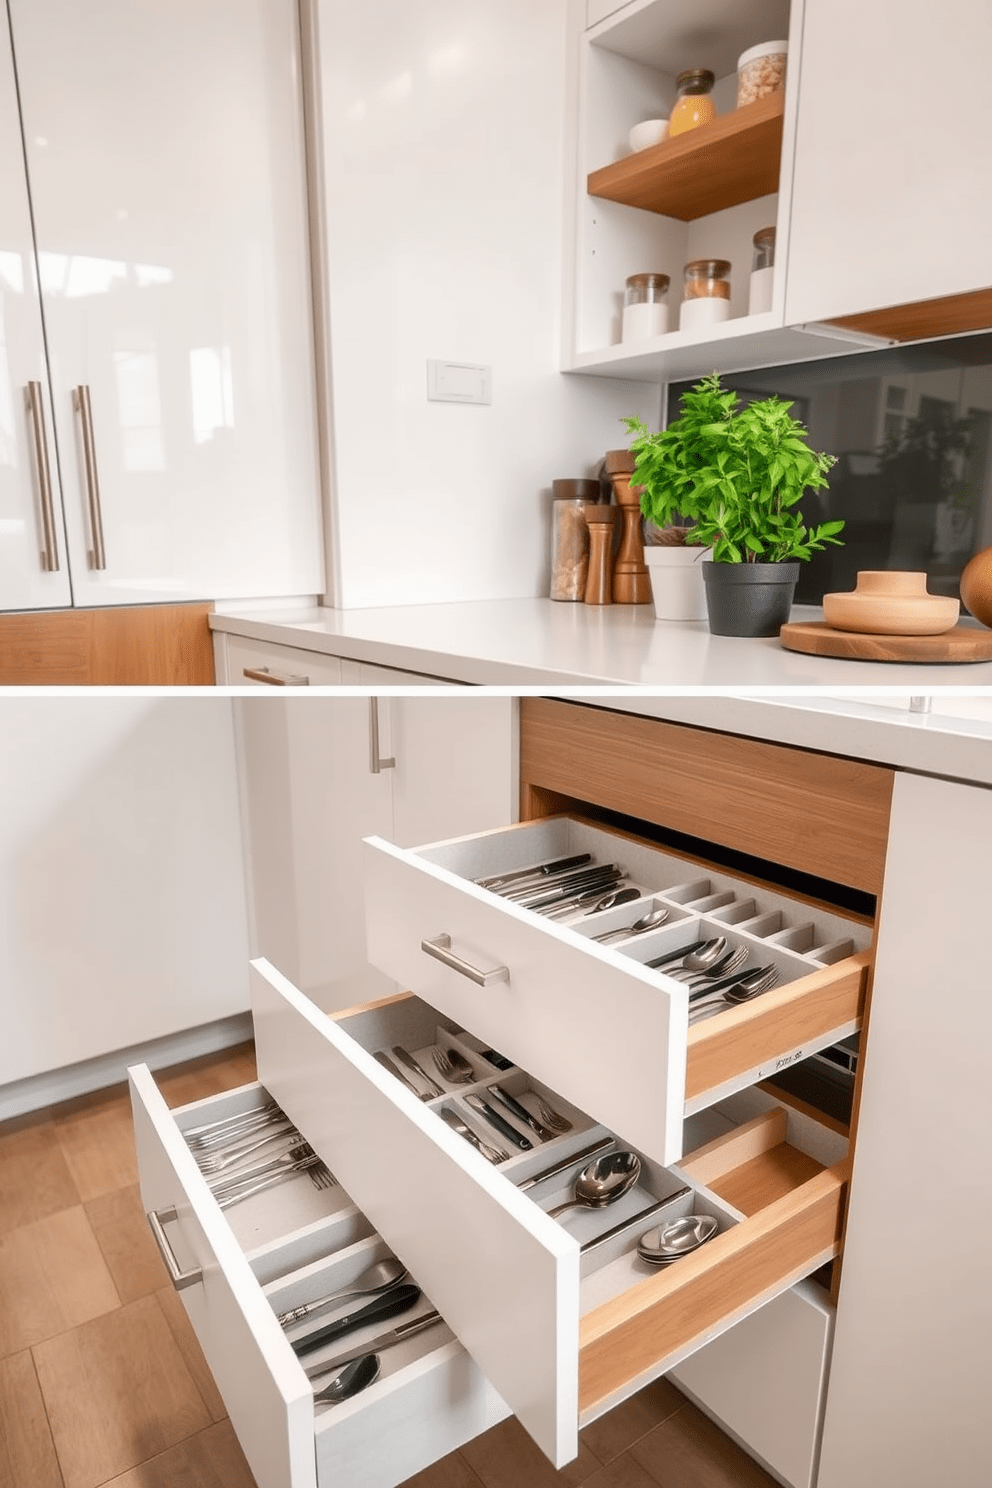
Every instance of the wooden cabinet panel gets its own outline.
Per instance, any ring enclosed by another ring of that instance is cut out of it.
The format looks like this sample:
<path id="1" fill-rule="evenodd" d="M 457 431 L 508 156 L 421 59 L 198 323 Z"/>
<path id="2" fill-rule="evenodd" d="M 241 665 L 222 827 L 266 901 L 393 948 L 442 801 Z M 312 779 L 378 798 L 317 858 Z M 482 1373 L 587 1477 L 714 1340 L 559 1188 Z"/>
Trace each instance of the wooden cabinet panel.
<path id="1" fill-rule="evenodd" d="M 213 653 L 207 617 L 212 607 L 206 604 L 128 607 L 104 610 L 37 612 L 0 616 L 0 686 L 212 686 L 215 679 Z"/>

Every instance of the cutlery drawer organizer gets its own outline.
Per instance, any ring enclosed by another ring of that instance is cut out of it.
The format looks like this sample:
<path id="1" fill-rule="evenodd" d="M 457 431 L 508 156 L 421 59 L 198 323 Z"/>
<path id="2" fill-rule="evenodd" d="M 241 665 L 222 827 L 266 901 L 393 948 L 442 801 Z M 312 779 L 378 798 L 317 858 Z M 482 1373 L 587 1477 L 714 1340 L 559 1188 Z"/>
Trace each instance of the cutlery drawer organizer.
<path id="1" fill-rule="evenodd" d="M 681 1156 L 684 1118 L 857 1031 L 863 1014 L 871 936 L 869 923 L 574 817 L 560 816 L 406 851 L 375 837 L 366 841 L 366 917 L 369 958 L 374 965 L 612 1128 L 664 1164 Z M 620 906 L 553 920 L 474 882 L 539 863 L 587 853 L 598 863 L 618 863 L 642 897 Z M 718 935 L 748 952 L 747 966 L 771 966 L 777 979 L 770 989 L 739 1005 L 721 1003 L 690 1024 L 688 988 L 650 961 Z M 628 925 L 655 906 L 668 910 L 666 922 L 651 931 L 602 944 L 592 937 Z"/>
<path id="2" fill-rule="evenodd" d="M 146 1068 L 131 1071 L 143 1201 L 164 1216 L 177 1267 L 200 1270 L 176 1282 L 260 1488 L 296 1488 L 353 1483 L 390 1488 L 513 1410 L 556 1467 L 577 1455 L 578 1429 L 836 1255 L 847 1172 L 845 1141 L 759 1091 L 746 1091 L 690 1119 L 689 1146 L 703 1145 L 680 1166 L 666 1167 L 520 1068 L 490 1069 L 479 1040 L 408 993 L 333 1017 L 324 1014 L 265 961 L 252 967 L 252 1002 L 261 1090 L 270 1093 L 328 1165 L 339 1184 L 317 1191 L 304 1173 L 222 1212 L 182 1137 L 183 1129 L 259 1102 L 258 1085 L 169 1113 Z M 275 1315 L 344 1285 L 386 1251 L 399 1257 L 445 1322 L 383 1355 L 383 1376 L 352 1401 L 315 1410 L 311 1387 Z M 463 1097 L 496 1081 L 526 1101 L 542 1096 L 572 1129 L 493 1165 L 440 1118 L 440 1110 L 457 1106 L 487 1141 L 491 1134 Z M 638 1185 L 609 1209 L 552 1219 L 543 1211 L 566 1199 L 587 1147 L 609 1136 L 639 1152 L 643 1165 Z M 439 1041 L 463 1051 L 481 1078 L 461 1093 L 445 1081 L 442 1096 L 425 1103 L 372 1057 L 397 1045 L 422 1056 Z M 636 1257 L 637 1238 L 662 1220 L 691 1212 L 716 1215 L 720 1233 L 672 1266 L 653 1270 Z M 527 1177 L 574 1158 L 567 1170 L 526 1190 Z"/>

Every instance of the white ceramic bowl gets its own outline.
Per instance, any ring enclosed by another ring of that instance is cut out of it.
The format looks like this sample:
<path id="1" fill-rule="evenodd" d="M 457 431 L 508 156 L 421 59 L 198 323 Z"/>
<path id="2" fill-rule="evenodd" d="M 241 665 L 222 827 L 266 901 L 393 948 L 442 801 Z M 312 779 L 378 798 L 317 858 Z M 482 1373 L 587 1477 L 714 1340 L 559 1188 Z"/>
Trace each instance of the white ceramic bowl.
<path id="1" fill-rule="evenodd" d="M 638 123 L 630 130 L 628 138 L 631 150 L 637 152 L 659 143 L 667 137 L 668 131 L 668 119 L 652 119 Z"/>
<path id="2" fill-rule="evenodd" d="M 958 620 L 960 605 L 956 598 L 930 595 L 927 591 L 927 574 L 923 572 L 897 571 L 860 571 L 857 576 L 855 592 L 826 594 L 822 597 L 826 624 L 838 630 L 877 635 L 938 635 L 950 630 Z"/>

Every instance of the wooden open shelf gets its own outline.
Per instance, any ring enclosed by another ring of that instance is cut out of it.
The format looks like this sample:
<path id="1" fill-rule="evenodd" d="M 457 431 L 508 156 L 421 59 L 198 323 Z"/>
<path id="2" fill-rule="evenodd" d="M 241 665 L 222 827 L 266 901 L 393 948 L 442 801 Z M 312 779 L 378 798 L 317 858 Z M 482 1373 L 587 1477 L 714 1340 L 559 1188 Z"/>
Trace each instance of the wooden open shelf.
<path id="1" fill-rule="evenodd" d="M 639 152 L 589 174 L 587 188 L 590 195 L 656 212 L 685 222 L 778 191 L 784 102 L 782 90 L 717 118 L 710 123 Z"/>

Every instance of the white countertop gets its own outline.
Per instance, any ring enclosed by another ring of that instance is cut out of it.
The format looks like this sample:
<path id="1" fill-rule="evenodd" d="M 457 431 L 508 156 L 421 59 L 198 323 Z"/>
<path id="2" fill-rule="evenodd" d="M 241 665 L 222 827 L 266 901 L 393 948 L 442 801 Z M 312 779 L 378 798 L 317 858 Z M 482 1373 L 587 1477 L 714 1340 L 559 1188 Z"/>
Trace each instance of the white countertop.
<path id="1" fill-rule="evenodd" d="M 915 694 L 947 688 L 992 688 L 992 662 L 949 666 L 864 662 L 809 656 L 785 650 L 777 639 L 743 639 L 711 635 L 707 623 L 657 622 L 651 605 L 590 606 L 533 598 L 365 609 L 236 610 L 211 616 L 213 629 L 467 684 L 520 688 L 570 685 L 684 690 L 694 688 L 727 690 L 891 688 Z M 823 619 L 819 608 L 796 606 L 791 614 L 794 621 Z"/>

